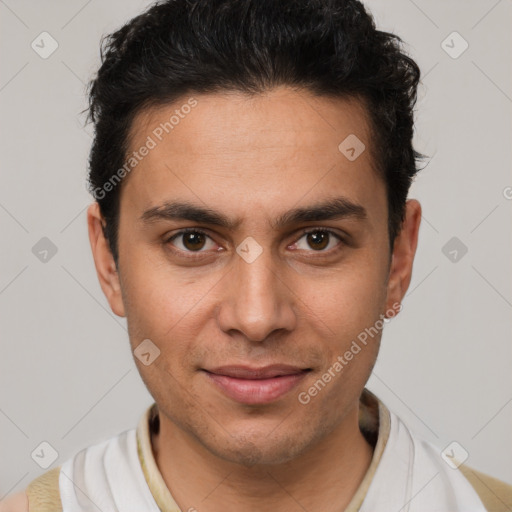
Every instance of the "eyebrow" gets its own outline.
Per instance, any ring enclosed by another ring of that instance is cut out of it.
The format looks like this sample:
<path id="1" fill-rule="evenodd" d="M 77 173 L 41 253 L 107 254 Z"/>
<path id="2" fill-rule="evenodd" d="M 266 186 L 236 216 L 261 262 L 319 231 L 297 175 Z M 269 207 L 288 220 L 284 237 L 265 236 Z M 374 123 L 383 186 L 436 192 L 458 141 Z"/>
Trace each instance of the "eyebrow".
<path id="1" fill-rule="evenodd" d="M 343 197 L 339 197 L 304 207 L 293 209 L 281 215 L 276 219 L 271 221 L 271 229 L 277 229 L 298 223 L 351 218 L 358 220 L 364 220 L 368 217 L 366 209 L 361 205 Z M 220 212 L 185 201 L 166 202 L 159 206 L 153 207 L 147 210 L 141 215 L 140 219 L 145 225 L 164 220 L 187 220 L 202 224 L 206 224 L 220 227 L 230 230 L 235 230 L 242 223 L 241 219 L 232 220 Z"/>

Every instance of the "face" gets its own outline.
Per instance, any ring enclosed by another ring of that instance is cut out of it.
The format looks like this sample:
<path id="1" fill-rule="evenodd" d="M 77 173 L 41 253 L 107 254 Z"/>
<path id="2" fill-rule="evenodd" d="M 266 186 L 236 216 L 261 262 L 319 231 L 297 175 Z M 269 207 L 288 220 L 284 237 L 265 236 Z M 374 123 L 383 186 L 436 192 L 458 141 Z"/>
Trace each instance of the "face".
<path id="1" fill-rule="evenodd" d="M 381 330 L 363 344 L 360 335 L 373 326 L 382 326 L 382 315 L 401 299 L 408 285 L 419 223 L 417 206 L 412 227 L 401 236 L 391 259 L 387 229 L 387 206 L 385 186 L 375 170 L 371 153 L 372 142 L 364 106 L 356 100 L 328 99 L 282 87 L 252 98 L 238 93 L 193 95 L 195 105 L 185 109 L 189 96 L 174 104 L 145 111 L 135 119 L 130 139 L 130 153 L 149 143 L 148 135 L 155 143 L 122 183 L 119 232 L 119 265 L 117 273 L 101 233 L 97 206 L 89 210 L 90 237 L 101 284 L 115 313 L 127 317 L 132 350 L 151 339 L 148 360 L 156 359 L 147 365 L 134 358 L 142 377 L 158 405 L 163 423 L 184 433 L 217 457 L 244 464 L 275 463 L 290 460 L 337 432 L 357 412 L 357 403 L 377 356 Z M 338 147 L 352 133 L 366 147 L 355 145 L 355 152 Z M 178 110 L 179 120 L 168 133 L 160 127 Z"/>

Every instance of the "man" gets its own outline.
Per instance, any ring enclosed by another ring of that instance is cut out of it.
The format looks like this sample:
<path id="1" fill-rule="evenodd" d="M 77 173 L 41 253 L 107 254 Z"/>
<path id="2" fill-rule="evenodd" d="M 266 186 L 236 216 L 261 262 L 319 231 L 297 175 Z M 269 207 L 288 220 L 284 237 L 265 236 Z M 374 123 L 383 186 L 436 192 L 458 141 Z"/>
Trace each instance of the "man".
<path id="1" fill-rule="evenodd" d="M 106 39 L 101 67 L 90 89 L 90 116 L 97 130 L 90 158 L 90 188 L 96 200 L 88 210 L 89 236 L 99 281 L 114 313 L 127 318 L 131 347 L 141 376 L 155 400 L 135 428 L 85 449 L 32 482 L 25 491 L 5 502 L 3 510 L 58 511 L 301 511 L 458 511 L 511 510 L 511 487 L 453 462 L 450 468 L 435 447 L 418 438 L 365 387 L 377 356 L 384 323 L 398 313 L 410 282 L 421 216 L 421 204 L 406 197 L 420 156 L 412 147 L 413 112 L 420 69 L 401 49 L 398 37 L 376 30 L 371 17 L 356 0 L 168 0 L 152 7 Z"/>

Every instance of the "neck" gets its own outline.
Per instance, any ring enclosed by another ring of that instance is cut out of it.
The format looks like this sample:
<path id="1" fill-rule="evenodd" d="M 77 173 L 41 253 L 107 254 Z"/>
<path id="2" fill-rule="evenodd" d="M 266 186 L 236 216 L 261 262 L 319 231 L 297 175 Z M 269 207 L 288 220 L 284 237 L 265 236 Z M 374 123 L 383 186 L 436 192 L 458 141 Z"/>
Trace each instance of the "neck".
<path id="1" fill-rule="evenodd" d="M 155 460 L 165 482 L 181 510 L 189 511 L 213 512 L 237 509 L 249 512 L 265 510 L 284 511 L 322 510 L 326 512 L 343 510 L 349 503 L 361 482 L 370 464 L 373 450 L 359 430 L 358 421 L 358 407 L 354 407 L 337 428 L 305 453 L 287 463 L 276 465 L 245 466 L 221 459 L 212 453 L 160 413 L 160 431 L 152 439 Z"/>

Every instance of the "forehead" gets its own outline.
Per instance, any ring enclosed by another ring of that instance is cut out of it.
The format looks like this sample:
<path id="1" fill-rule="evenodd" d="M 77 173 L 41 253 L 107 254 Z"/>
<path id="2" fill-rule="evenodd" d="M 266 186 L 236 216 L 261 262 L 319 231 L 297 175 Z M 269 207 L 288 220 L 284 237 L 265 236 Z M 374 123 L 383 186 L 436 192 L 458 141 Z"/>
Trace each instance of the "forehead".
<path id="1" fill-rule="evenodd" d="M 190 94 L 173 103 L 145 110 L 135 117 L 130 135 L 128 157 L 135 151 L 145 154 L 125 179 L 122 196 L 128 198 L 131 205 L 141 212 L 167 201 L 183 197 L 210 207 L 223 204 L 225 211 L 246 207 L 249 211 L 259 204 L 266 211 L 278 209 L 288 203 L 292 205 L 308 195 L 312 201 L 330 194 L 343 194 L 358 202 L 371 202 L 372 195 L 383 191 L 383 186 L 374 167 L 370 126 L 364 104 L 358 100 L 321 97 L 283 87 L 265 93 L 251 96 L 237 92 L 225 92 L 213 94 Z"/>
<path id="2" fill-rule="evenodd" d="M 356 135 L 370 143 L 370 125 L 366 108 L 362 99 L 320 97 L 303 90 L 295 90 L 283 86 L 253 96 L 236 91 L 228 91 L 212 94 L 189 94 L 170 104 L 157 106 L 140 111 L 132 123 L 129 138 L 129 147 L 135 151 L 150 135 L 159 146 L 173 146 L 173 153 L 187 152 L 192 155 L 205 155 L 212 150 L 215 154 L 241 151 L 247 154 L 267 149 L 294 146 L 295 151 L 325 153 L 339 156 L 338 144 L 345 135 Z M 194 137 L 189 137 L 193 129 Z"/>

